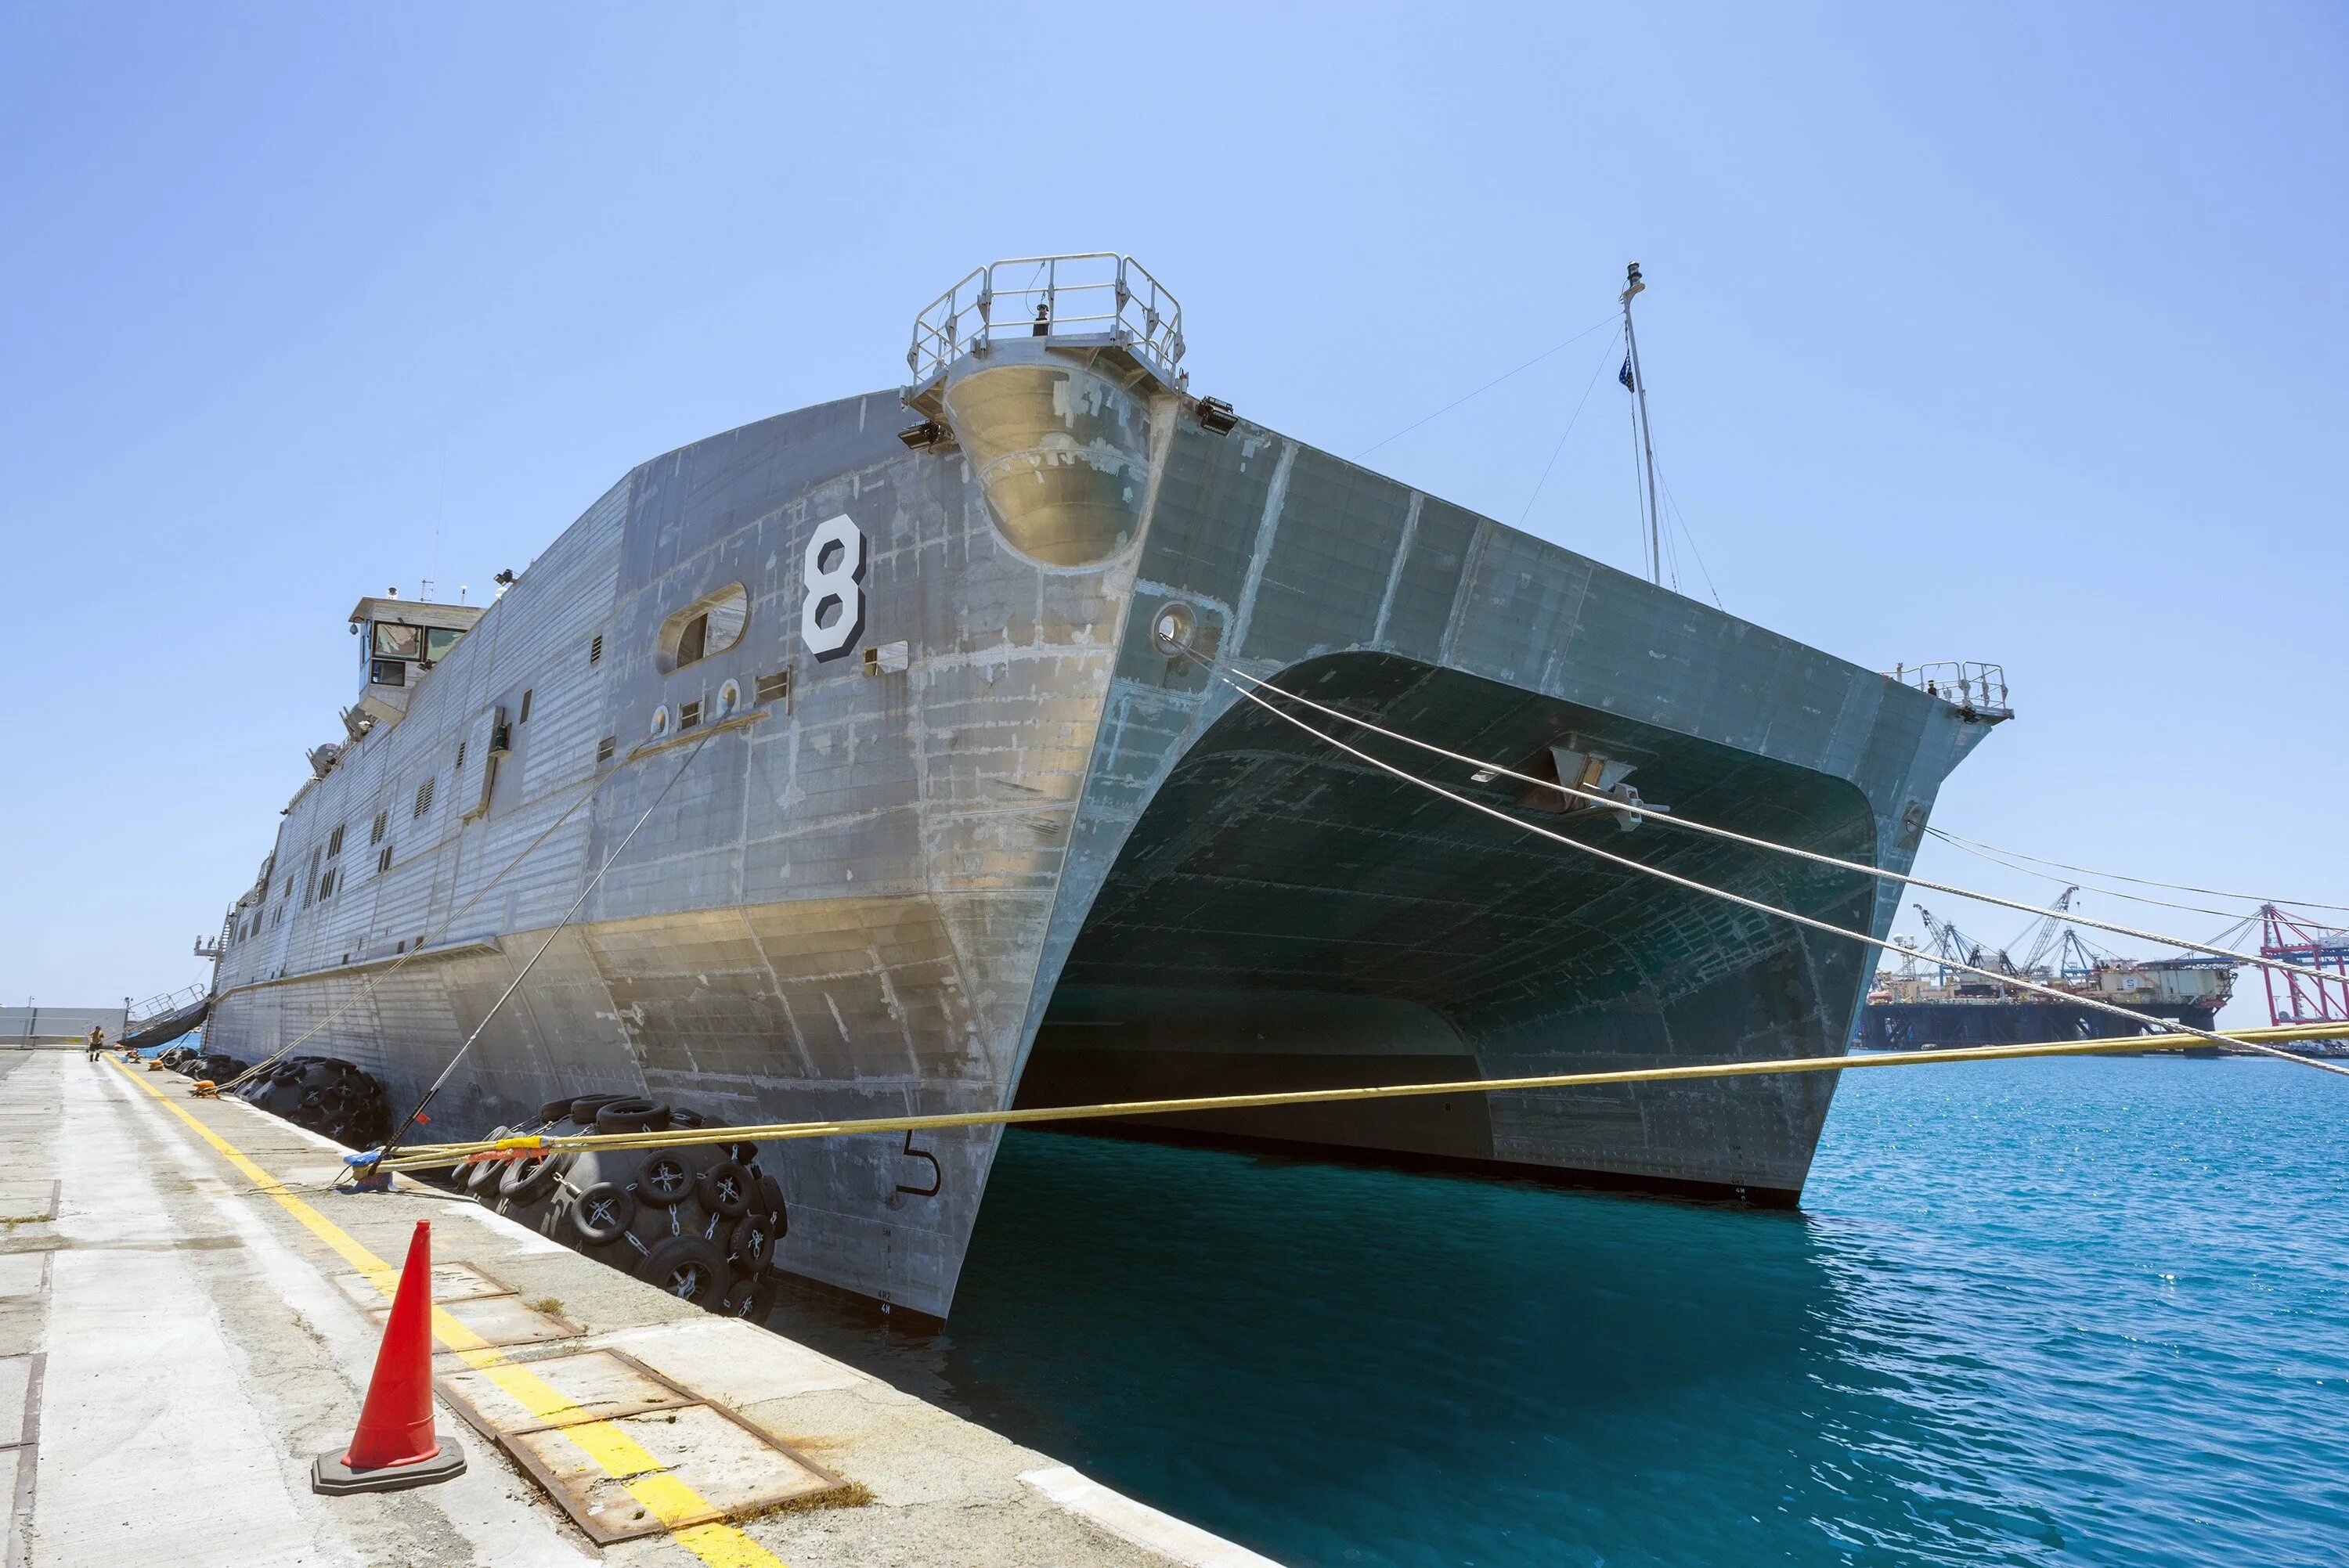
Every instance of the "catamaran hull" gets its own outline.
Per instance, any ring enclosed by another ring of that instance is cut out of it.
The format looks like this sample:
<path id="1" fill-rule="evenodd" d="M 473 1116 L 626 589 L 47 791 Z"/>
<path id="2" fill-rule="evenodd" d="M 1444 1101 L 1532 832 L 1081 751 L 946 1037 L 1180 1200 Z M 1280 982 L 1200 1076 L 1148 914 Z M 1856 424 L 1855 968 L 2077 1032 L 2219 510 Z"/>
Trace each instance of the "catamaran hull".
<path id="1" fill-rule="evenodd" d="M 1764 836 L 1903 870 L 1942 778 L 1983 731 L 1949 705 L 1247 423 L 1217 434 L 1185 398 L 1118 357 L 1038 343 L 1005 346 L 948 377 L 933 403 L 944 441 L 909 451 L 894 391 L 806 409 L 704 440 L 636 469 L 560 538 L 416 691 L 293 803 L 267 877 L 232 914 L 210 1027 L 212 1048 L 252 1059 L 301 1037 L 382 1078 L 395 1104 L 414 1098 L 476 1029 L 481 1037 L 433 1114 L 435 1134 L 481 1133 L 566 1092 L 641 1091 L 738 1122 L 856 1117 L 1383 1081 L 1469 1079 L 1659 1063 L 1839 1053 L 1851 1032 L 1870 954 L 1524 833 L 1358 761 L 1246 701 L 1221 671 L 1238 669 L 1397 731 L 1526 771 L 1595 758 L 1651 802 Z M 1598 1091 L 1454 1097 L 1179 1119 L 1165 1130 L 1791 1202 L 1805 1180 L 1833 1075 Z M 789 1270 L 927 1315 L 947 1313 L 998 1138 L 984 1130 L 770 1144 L 792 1218 L 781 1259 Z M 1635 829 L 1303 713 L 1454 790 L 1602 850 L 1880 935 L 1894 904 L 1871 880 L 1722 846 L 1651 820 Z M 678 659 L 677 618 L 737 583 L 749 603 L 738 641 L 693 663 Z"/>

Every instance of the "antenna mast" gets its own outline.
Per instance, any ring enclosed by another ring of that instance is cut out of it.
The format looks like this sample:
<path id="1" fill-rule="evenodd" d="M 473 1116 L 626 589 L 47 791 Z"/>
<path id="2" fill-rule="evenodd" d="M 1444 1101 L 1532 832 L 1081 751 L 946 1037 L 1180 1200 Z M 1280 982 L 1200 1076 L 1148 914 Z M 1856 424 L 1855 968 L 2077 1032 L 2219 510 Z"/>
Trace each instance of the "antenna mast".
<path id="1" fill-rule="evenodd" d="M 1638 263 L 1629 263 L 1626 288 L 1621 295 L 1631 388 L 1635 396 L 1638 424 L 1644 459 L 1646 519 L 1651 581 L 1661 585 L 1661 536 L 1651 434 L 1646 402 L 1646 383 L 1640 366 L 1630 306 L 1633 297 L 1645 290 Z"/>

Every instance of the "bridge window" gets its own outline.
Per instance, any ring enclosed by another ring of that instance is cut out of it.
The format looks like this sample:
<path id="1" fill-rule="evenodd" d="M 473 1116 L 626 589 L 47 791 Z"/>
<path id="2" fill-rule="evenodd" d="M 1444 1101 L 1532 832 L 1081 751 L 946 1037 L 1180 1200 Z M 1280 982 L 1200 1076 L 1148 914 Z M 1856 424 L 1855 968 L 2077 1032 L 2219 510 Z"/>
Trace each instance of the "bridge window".
<path id="1" fill-rule="evenodd" d="M 422 628 L 394 623 L 378 622 L 373 624 L 373 653 L 378 658 L 413 660 L 421 656 Z"/>

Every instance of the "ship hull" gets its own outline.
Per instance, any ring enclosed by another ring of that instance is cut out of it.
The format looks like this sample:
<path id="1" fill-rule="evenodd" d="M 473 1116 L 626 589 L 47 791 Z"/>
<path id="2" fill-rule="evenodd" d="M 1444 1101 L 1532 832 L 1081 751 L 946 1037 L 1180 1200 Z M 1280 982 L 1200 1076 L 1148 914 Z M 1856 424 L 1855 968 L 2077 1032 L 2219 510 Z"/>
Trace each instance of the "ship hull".
<path id="1" fill-rule="evenodd" d="M 1566 746 L 1625 766 L 1644 797 L 1704 820 L 1896 870 L 1908 866 L 1940 780 L 1984 730 L 1946 704 L 1247 424 L 1216 434 L 1162 385 L 1045 346 L 999 354 L 948 387 L 937 413 L 955 442 L 908 452 L 895 393 L 845 400 L 716 437 L 636 469 L 564 534 L 383 727 L 295 799 L 266 875 L 231 914 L 209 1037 L 247 1059 L 301 1040 L 382 1077 L 395 1104 L 419 1093 L 469 1036 L 479 1039 L 433 1111 L 435 1134 L 482 1132 L 567 1092 L 642 1091 L 737 1122 L 862 1116 L 1837 1053 L 1852 1031 L 1870 952 L 1536 840 L 1355 761 L 1248 704 L 1218 671 L 1234 667 L 1458 751 L 1530 767 Z M 1174 1120 L 1164 1133 L 1789 1202 L 1800 1190 L 1834 1087 L 1831 1074 L 1575 1093 L 1485 1095 Z M 786 1269 L 924 1315 L 947 1313 L 998 1139 L 976 1130 L 792 1142 L 764 1151 L 792 1206 Z M 1643 825 L 1632 832 L 1398 751 L 1393 758 L 1537 826 L 1876 936 L 1894 908 L 1873 881 Z M 674 658 L 676 618 L 734 583 L 750 603 L 739 642 L 694 662 Z M 856 618 L 838 657 L 809 600 L 820 578 Z M 863 542 L 854 570 L 812 550 L 842 517 Z"/>
<path id="2" fill-rule="evenodd" d="M 1870 1003 L 1864 1009 L 1857 1043 L 1872 1048 L 1898 1050 L 2061 1042 L 2127 1033 L 2130 1026 L 2106 1011 L 2055 1000 L 1995 1004 L 1939 1003 Z M 2131 1001 L 2131 1010 L 2203 1030 L 2215 1029 L 2217 1007 L 2192 1004 Z M 2189 1054 L 2220 1054 L 2215 1047 L 2190 1048 Z"/>

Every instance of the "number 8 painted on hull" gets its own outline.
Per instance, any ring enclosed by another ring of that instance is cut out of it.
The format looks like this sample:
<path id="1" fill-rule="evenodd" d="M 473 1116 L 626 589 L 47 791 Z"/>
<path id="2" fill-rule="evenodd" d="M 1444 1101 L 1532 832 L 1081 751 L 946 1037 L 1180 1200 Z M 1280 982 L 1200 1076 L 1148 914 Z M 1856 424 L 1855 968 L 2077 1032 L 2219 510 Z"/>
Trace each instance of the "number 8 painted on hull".
<path id="1" fill-rule="evenodd" d="M 861 632 L 864 617 L 864 599 L 861 583 L 867 564 L 866 537 L 844 513 L 819 523 L 809 541 L 802 558 L 803 593 L 802 624 L 802 644 L 822 661 L 847 652 Z"/>

